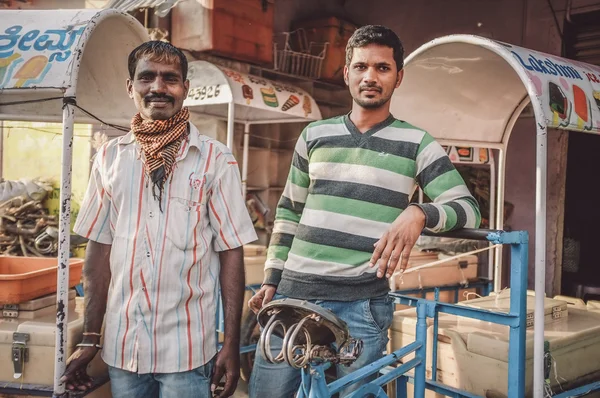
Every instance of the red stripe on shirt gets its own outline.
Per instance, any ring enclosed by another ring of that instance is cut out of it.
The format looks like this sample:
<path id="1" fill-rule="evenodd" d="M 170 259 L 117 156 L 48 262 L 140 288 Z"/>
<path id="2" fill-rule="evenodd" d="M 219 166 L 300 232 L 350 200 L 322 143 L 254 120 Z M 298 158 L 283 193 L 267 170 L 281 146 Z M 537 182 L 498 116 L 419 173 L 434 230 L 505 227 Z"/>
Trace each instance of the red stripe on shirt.
<path id="1" fill-rule="evenodd" d="M 191 275 L 191 271 L 193 267 L 190 267 L 188 271 L 187 278 L 187 285 L 190 291 L 190 294 L 185 304 L 185 308 L 187 319 L 187 326 L 188 348 L 188 370 L 192 370 L 192 363 L 193 358 L 192 354 L 193 350 L 192 347 L 191 324 L 191 317 L 189 308 L 189 304 L 193 296 L 192 292 L 192 288 L 190 283 Z M 201 341 L 204 342 L 204 339 Z M 195 259 L 195 254 L 194 257 Z M 195 260 L 194 263 L 195 265 Z"/>
<path id="2" fill-rule="evenodd" d="M 145 279 L 143 275 L 143 271 L 141 269 L 140 272 L 140 276 L 143 289 L 147 303 L 149 309 L 151 310 L 151 302 L 148 293 L 146 284 Z"/>
<path id="3" fill-rule="evenodd" d="M 235 235 L 237 239 L 240 244 L 242 243 L 241 239 L 240 239 L 236 228 L 235 223 L 232 218 L 230 212 L 225 195 L 222 194 L 222 184 L 220 180 L 219 182 L 219 188 L 221 192 L 221 197 L 223 200 L 227 214 L 228 217 L 230 221 L 230 223 L 234 231 Z"/>
<path id="4" fill-rule="evenodd" d="M 140 222 L 141 218 L 142 200 L 143 188 L 145 173 L 141 172 L 141 176 L 139 193 L 138 206 L 138 212 L 136 226 L 136 231 L 134 237 L 131 260 L 130 269 L 130 289 L 128 302 L 126 308 L 125 314 L 126 320 L 126 327 L 122 343 L 122 350 L 121 354 L 122 358 L 121 363 L 121 368 L 125 368 L 124 365 L 124 358 L 125 346 L 130 323 L 129 316 L 129 309 L 131 302 L 133 294 L 133 274 L 137 244 Z"/>
<path id="5" fill-rule="evenodd" d="M 190 370 L 192 365 L 192 356 L 191 327 L 189 308 L 189 303 L 192 297 L 192 289 L 190 285 L 190 274 L 188 271 L 188 286 L 190 290 L 190 295 L 186 303 L 186 313 L 188 316 L 188 321 L 187 327 L 188 336 L 189 364 Z M 194 229 L 193 265 L 198 261 L 197 254 L 198 243 L 197 234 L 197 227 L 201 220 L 201 213 L 200 210 L 197 214 L 197 220 Z M 202 306 L 200 306 L 200 318 L 202 338 L 202 346 L 203 358 L 206 358 L 205 347 L 204 340 L 205 342 L 205 330 L 204 323 Z M 198 283 L 199 288 L 201 293 L 199 299 L 200 302 L 205 294 L 201 286 L 202 264 L 200 261 L 199 268 L 200 266 L 199 273 L 200 277 Z M 200 189 L 198 203 L 202 203 L 204 189 Z M 205 173 L 207 169 L 205 166 Z"/>
<path id="6" fill-rule="evenodd" d="M 210 164 L 214 145 L 211 143 L 209 147 L 209 152 L 205 166 L 204 172 L 206 173 L 208 171 Z M 218 154 L 217 157 L 218 159 Z"/>
<path id="7" fill-rule="evenodd" d="M 100 199 L 99 198 L 100 204 L 97 211 L 95 216 L 85 237 L 86 238 L 90 239 L 89 238 L 98 220 L 101 211 L 103 207 L 103 199 L 105 192 L 104 187 L 101 192 Z"/>
<path id="8" fill-rule="evenodd" d="M 89 214 L 92 210 L 92 206 L 91 205 L 87 206 L 86 205 L 85 213 L 83 213 L 83 218 L 81 219 L 87 221 Z M 105 156 L 106 148 L 106 146 L 104 146 L 103 151 L 101 156 Z M 91 233 L 91 227 L 89 232 L 88 230 L 88 234 L 84 237 L 88 238 Z M 100 200 L 101 200 L 104 193 L 104 189 L 103 189 Z M 100 205 L 98 211 L 102 206 L 102 202 L 100 201 Z M 98 214 L 97 213 L 96 218 L 97 219 L 98 218 Z M 93 174 L 91 178 L 94 178 Z"/>
<path id="9" fill-rule="evenodd" d="M 165 228 L 162 245 L 161 255 L 160 257 L 158 277 L 156 296 L 155 314 L 154 321 L 153 330 L 154 352 L 154 368 L 153 373 L 156 373 L 157 365 L 157 332 L 156 332 L 158 321 L 158 314 L 160 290 L 161 276 L 164 254 L 165 250 L 166 234 L 166 226 Z M 171 191 L 173 184 L 169 184 L 169 191 L 167 199 L 167 205 L 165 221 L 165 225 L 168 225 L 169 220 L 169 216 Z"/>
<path id="10" fill-rule="evenodd" d="M 229 250 L 231 248 L 226 239 L 222 231 L 222 226 L 221 228 L 222 223 L 220 218 L 211 200 L 209 203 L 211 210 L 212 208 L 213 213 L 219 224 L 219 233 L 223 241 Z"/>

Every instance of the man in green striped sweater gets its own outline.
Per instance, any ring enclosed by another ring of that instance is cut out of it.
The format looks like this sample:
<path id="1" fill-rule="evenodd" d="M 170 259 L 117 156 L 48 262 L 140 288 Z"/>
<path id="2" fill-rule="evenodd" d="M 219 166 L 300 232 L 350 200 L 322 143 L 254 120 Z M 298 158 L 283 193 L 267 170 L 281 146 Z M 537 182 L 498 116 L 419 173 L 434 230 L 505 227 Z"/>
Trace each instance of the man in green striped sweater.
<path id="1" fill-rule="evenodd" d="M 406 268 L 411 250 L 424 228 L 438 232 L 465 227 L 477 228 L 481 222 L 478 205 L 443 149 L 427 132 L 393 117 L 389 111 L 391 96 L 403 79 L 403 50 L 401 42 L 394 32 L 382 26 L 365 26 L 356 31 L 347 44 L 344 77 L 353 98 L 352 111 L 347 115 L 312 123 L 305 128 L 298 140 L 285 190 L 279 202 L 265 269 L 265 279 L 261 289 L 248 303 L 255 312 L 278 295 L 312 301 L 331 310 L 348 324 L 352 337 L 363 339 L 365 351 L 351 367 L 337 367 L 339 377 L 380 358 L 386 349 L 388 329 L 392 322 L 393 302 L 388 297 L 390 276 L 397 270 Z M 271 365 L 257 353 L 250 383 L 250 398 L 268 397 L 281 398 L 293 396 L 300 383 L 299 372 L 283 364 Z M 417 183 L 433 203 L 408 204 Z M 281 346 L 273 342 L 275 351 Z"/>

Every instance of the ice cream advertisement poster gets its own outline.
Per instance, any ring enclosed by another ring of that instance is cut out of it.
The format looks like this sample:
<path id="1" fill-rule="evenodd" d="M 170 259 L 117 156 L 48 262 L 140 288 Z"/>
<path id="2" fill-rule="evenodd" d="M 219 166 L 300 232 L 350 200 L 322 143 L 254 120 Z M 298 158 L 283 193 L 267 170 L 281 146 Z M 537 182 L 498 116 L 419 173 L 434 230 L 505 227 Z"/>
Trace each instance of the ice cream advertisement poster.
<path id="1" fill-rule="evenodd" d="M 542 106 L 548 127 L 560 128 L 588 132 L 600 133 L 600 67 L 579 62 L 514 46 L 504 44 L 511 52 L 514 57 L 525 70 L 535 89 L 536 94 Z"/>
<path id="2" fill-rule="evenodd" d="M 203 83 L 195 87 L 193 77 L 203 74 L 207 69 L 190 70 L 191 75 L 190 79 L 191 85 L 186 104 L 190 106 L 217 104 L 227 102 L 232 99 L 235 104 L 275 112 L 284 113 L 286 118 L 293 117 L 308 119 L 317 119 L 321 117 L 316 111 L 317 105 L 312 97 L 302 90 L 286 84 L 243 73 L 219 66 L 219 71 L 225 76 L 226 81 L 220 76 L 214 75 L 210 77 L 203 75 L 201 79 Z"/>
<path id="3" fill-rule="evenodd" d="M 471 147 L 449 146 L 443 146 L 444 149 L 453 163 L 460 164 L 489 164 L 491 157 L 491 150 L 486 148 Z"/>
<path id="4" fill-rule="evenodd" d="M 10 18 L 6 20 L 0 18 L 0 89 L 47 87 L 63 87 L 67 75 L 71 65 L 76 47 L 87 25 L 83 21 L 59 20 L 48 18 L 29 21 L 25 15 L 22 19 Z"/>

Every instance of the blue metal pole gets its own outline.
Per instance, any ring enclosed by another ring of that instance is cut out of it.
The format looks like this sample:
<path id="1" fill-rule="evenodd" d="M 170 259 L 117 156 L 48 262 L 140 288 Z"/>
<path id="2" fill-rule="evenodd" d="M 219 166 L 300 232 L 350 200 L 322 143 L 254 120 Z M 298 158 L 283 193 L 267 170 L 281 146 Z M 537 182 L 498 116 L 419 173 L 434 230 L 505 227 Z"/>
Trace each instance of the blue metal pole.
<path id="1" fill-rule="evenodd" d="M 489 295 L 493 288 L 493 282 L 490 281 L 490 282 L 484 285 L 482 289 L 483 296 L 489 296 Z"/>
<path id="2" fill-rule="evenodd" d="M 407 398 L 407 386 L 408 378 L 405 376 L 400 376 L 400 377 L 396 379 L 395 387 L 396 391 L 396 398 Z"/>
<path id="3" fill-rule="evenodd" d="M 395 363 L 400 359 L 413 352 L 417 352 L 421 345 L 419 341 L 414 342 L 401 348 L 370 364 L 356 370 L 351 373 L 344 376 L 329 384 L 329 390 L 332 395 L 353 384 L 358 380 L 362 380 L 378 372 L 385 367 Z M 421 361 L 425 361 L 424 355 Z"/>
<path id="4" fill-rule="evenodd" d="M 433 340 L 432 353 L 432 375 L 431 379 L 435 381 L 437 380 L 437 366 L 438 336 L 438 315 L 439 313 L 436 305 L 435 312 L 433 328 L 433 337 L 432 342 Z"/>
<path id="5" fill-rule="evenodd" d="M 427 331 L 427 303 L 420 300 L 417 304 L 417 314 L 416 337 L 416 342 L 421 344 L 416 351 L 416 358 L 420 359 L 420 363 L 415 367 L 414 374 L 414 393 L 415 397 L 424 397 L 425 391 L 426 365 L 426 353 Z"/>
<path id="6" fill-rule="evenodd" d="M 310 390 L 311 390 L 311 380 L 310 373 L 309 375 L 310 369 L 308 368 L 303 368 L 301 371 L 301 383 L 298 391 L 296 397 L 299 398 L 308 398 Z"/>
<path id="7" fill-rule="evenodd" d="M 514 325 L 510 327 L 509 343 L 508 368 L 508 397 L 521 397 L 525 396 L 525 375 L 526 371 L 525 366 L 526 346 L 525 342 L 526 334 L 526 314 L 527 310 L 526 305 L 527 296 L 526 296 L 528 268 L 528 236 L 526 232 L 520 232 L 524 235 L 520 244 L 511 244 L 511 280 L 510 315 L 514 316 L 518 318 L 518 325 Z"/>
<path id="8" fill-rule="evenodd" d="M 323 365 L 312 365 L 308 368 L 310 383 L 310 389 L 309 398 L 326 398 L 332 395 L 329 391 L 326 383 Z"/>

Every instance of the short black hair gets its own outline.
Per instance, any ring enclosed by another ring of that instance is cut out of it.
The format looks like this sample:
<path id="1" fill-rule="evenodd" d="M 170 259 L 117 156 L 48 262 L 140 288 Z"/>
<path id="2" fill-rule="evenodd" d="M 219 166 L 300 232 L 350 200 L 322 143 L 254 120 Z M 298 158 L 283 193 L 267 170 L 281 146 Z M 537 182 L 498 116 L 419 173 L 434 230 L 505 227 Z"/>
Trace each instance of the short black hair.
<path id="1" fill-rule="evenodd" d="M 397 35 L 390 29 L 384 26 L 378 25 L 366 25 L 357 29 L 352 35 L 348 41 L 346 48 L 346 65 L 349 66 L 352 59 L 354 49 L 364 47 L 370 44 L 376 44 L 392 48 L 393 50 L 393 55 L 398 71 L 402 70 L 404 65 L 404 49 L 402 43 Z"/>
<path id="2" fill-rule="evenodd" d="M 148 41 L 138 46 L 129 54 L 128 61 L 128 68 L 130 79 L 134 79 L 135 72 L 139 59 L 146 59 L 157 62 L 165 62 L 171 64 L 177 64 L 180 66 L 183 80 L 187 80 L 188 62 L 186 57 L 180 49 L 167 42 L 159 41 Z"/>

